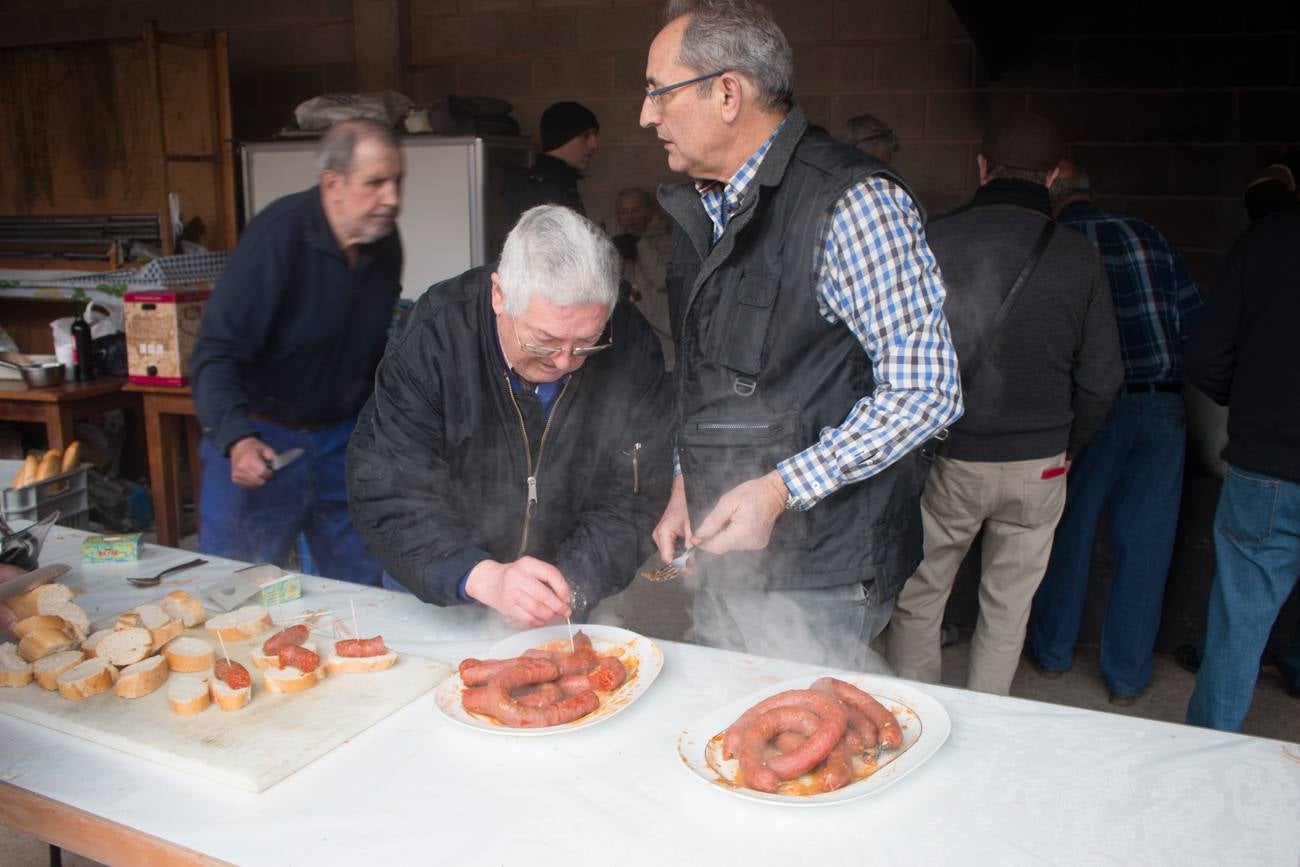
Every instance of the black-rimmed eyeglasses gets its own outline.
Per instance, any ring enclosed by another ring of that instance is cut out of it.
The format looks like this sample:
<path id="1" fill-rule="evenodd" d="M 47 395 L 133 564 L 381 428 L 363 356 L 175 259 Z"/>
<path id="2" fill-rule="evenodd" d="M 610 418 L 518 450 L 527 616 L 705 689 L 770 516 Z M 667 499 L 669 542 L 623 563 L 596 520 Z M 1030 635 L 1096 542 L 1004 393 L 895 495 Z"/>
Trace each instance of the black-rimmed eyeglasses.
<path id="1" fill-rule="evenodd" d="M 645 96 L 657 110 L 661 107 L 661 97 L 665 94 L 683 87 L 705 81 L 719 76 L 725 73 L 726 68 L 653 89 L 648 84 L 646 85 Z"/>
<path id="2" fill-rule="evenodd" d="M 525 351 L 536 356 L 548 358 L 554 358 L 566 350 L 561 347 L 547 347 L 523 341 L 518 331 L 515 316 L 510 316 L 511 325 L 518 344 Z M 605 343 L 584 347 L 578 346 L 567 349 L 571 356 L 575 358 L 582 358 L 610 349 L 613 343 L 611 318 L 609 326 L 609 337 Z"/>

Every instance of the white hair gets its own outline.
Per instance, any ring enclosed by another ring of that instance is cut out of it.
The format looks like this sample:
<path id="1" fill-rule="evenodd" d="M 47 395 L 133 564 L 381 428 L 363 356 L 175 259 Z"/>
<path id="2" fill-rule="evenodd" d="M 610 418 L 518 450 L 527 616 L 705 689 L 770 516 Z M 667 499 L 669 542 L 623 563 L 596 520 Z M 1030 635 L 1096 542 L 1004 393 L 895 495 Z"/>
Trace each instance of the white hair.
<path id="1" fill-rule="evenodd" d="M 619 261 L 616 249 L 595 224 L 569 208 L 553 205 L 543 205 L 526 210 L 507 237 L 497 268 L 507 314 L 516 316 L 524 313 L 535 294 L 561 307 L 604 304 L 611 312 L 618 298 Z"/>

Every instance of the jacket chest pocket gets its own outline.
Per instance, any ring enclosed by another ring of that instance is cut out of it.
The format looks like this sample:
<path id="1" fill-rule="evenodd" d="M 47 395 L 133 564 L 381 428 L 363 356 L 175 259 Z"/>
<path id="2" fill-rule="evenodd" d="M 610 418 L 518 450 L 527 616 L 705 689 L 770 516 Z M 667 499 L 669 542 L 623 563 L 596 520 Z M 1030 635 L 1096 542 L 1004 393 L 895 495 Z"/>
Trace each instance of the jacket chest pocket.
<path id="1" fill-rule="evenodd" d="M 779 288 L 779 274 L 769 271 L 741 270 L 737 269 L 718 276 L 720 283 L 719 300 L 708 335 L 705 353 L 710 360 L 737 372 L 756 377 L 765 365 L 768 348 L 768 336 Z"/>

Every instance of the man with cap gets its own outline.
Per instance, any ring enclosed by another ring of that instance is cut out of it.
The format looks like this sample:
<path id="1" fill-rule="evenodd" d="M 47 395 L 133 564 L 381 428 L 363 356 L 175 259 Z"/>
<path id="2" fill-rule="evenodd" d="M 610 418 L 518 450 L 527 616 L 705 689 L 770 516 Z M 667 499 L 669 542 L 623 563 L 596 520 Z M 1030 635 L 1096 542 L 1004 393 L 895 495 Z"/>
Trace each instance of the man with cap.
<path id="1" fill-rule="evenodd" d="M 960 563 L 977 534 L 983 529 L 979 616 L 973 637 L 966 687 L 980 691 L 1007 695 L 1018 664 L 1033 596 L 1047 566 L 1054 530 L 1066 502 L 1066 474 L 1070 461 L 1103 422 L 1122 379 L 1116 321 L 1106 277 L 1096 248 L 1077 232 L 1059 231 L 1052 219 L 1048 185 L 1056 178 L 1063 145 L 1054 127 L 1042 117 L 1024 111 L 997 121 L 985 133 L 977 160 L 981 186 L 970 203 L 928 224 L 929 239 L 949 291 L 944 306 L 959 356 L 966 412 L 938 453 L 923 495 L 924 558 L 898 597 L 890 628 L 887 656 L 900 676 L 939 683 L 941 619 Z"/>
<path id="2" fill-rule="evenodd" d="M 1101 634 L 1100 667 L 1114 705 L 1131 705 L 1151 679 L 1153 650 L 1160 622 L 1164 588 L 1172 557 L 1181 496 L 1186 436 L 1183 400 L 1183 346 L 1202 306 L 1199 293 L 1184 259 L 1154 226 L 1131 216 L 1103 210 L 1093 203 L 1088 174 L 1070 160 L 1062 160 L 1051 193 L 1058 221 L 1088 238 L 1098 249 L 1107 272 L 1123 350 L 1124 384 L 1106 421 L 1071 469 L 1065 511 L 1056 532 L 1049 566 L 1035 598 L 1028 642 L 1035 667 L 1043 677 L 1055 677 L 1070 667 L 1086 601 L 1095 532 L 1103 509 L 1108 513 L 1116 564 Z"/>
<path id="3" fill-rule="evenodd" d="M 542 152 L 528 170 L 512 169 L 507 173 L 504 184 L 504 194 L 509 214 L 509 223 L 513 226 L 523 212 L 533 207 L 545 204 L 563 205 L 585 216 L 585 210 L 577 186 L 597 149 L 599 126 L 596 116 L 586 107 L 576 102 L 565 101 L 553 104 L 543 112 L 540 122 L 540 145 Z"/>

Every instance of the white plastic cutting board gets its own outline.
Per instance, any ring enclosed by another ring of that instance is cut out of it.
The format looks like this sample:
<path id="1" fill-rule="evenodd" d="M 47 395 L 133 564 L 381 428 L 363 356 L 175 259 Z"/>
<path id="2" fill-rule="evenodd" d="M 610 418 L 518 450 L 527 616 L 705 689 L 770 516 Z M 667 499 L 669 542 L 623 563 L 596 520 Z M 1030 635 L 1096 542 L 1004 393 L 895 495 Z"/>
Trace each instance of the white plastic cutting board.
<path id="1" fill-rule="evenodd" d="M 167 683 L 148 696 L 132 700 L 119 698 L 110 691 L 74 703 L 33 683 L 21 688 L 0 688 L 0 712 L 226 785 L 255 793 L 267 789 L 434 688 L 451 671 L 448 663 L 402 654 L 393 668 L 382 672 L 328 676 L 310 690 L 290 695 L 267 694 L 263 689 L 261 673 L 249 663 L 249 653 L 266 635 L 253 641 L 227 645 L 231 658 L 244 663 L 252 675 L 253 695 L 249 704 L 239 711 L 224 712 L 215 704 L 191 717 L 176 716 L 167 705 Z M 187 630 L 186 634 L 213 640 L 201 627 Z M 209 676 L 211 672 L 195 674 L 170 674 L 170 678 Z M 323 650 L 328 643 L 313 635 L 311 640 Z"/>

